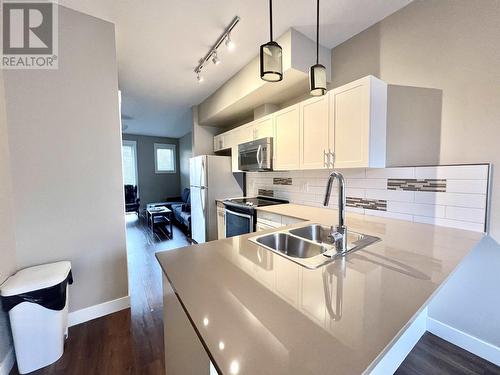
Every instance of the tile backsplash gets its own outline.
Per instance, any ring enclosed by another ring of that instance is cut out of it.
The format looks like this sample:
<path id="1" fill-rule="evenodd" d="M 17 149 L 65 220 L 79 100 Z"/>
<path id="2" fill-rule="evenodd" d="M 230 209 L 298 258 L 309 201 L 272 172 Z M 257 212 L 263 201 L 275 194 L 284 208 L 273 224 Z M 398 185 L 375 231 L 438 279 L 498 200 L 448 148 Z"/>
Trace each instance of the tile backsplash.
<path id="1" fill-rule="evenodd" d="M 488 164 L 476 164 L 428 167 L 402 167 L 378 169 L 340 169 L 346 180 L 347 210 L 362 214 L 378 216 L 484 232 L 486 227 L 488 185 L 490 169 Z M 305 170 L 303 171 L 247 173 L 247 196 L 264 195 L 288 200 L 292 203 L 322 207 L 329 170 Z M 337 208 L 337 189 L 335 185 L 330 202 L 330 207 Z"/>

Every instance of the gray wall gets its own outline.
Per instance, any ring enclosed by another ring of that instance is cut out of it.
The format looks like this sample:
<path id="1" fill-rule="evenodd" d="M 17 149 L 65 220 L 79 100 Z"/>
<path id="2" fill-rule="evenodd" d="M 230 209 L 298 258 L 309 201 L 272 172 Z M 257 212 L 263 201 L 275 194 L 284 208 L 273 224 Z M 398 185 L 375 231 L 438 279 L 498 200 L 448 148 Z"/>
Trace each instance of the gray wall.
<path id="1" fill-rule="evenodd" d="M 174 197 L 179 196 L 180 188 L 180 175 L 179 152 L 179 140 L 174 138 L 170 138 L 123 134 L 123 140 L 137 141 L 137 147 L 139 194 L 141 206 L 143 209 L 147 203 L 162 201 L 169 197 Z M 163 173 L 159 174 L 155 173 L 155 166 L 154 143 L 175 144 L 176 148 L 176 173 Z"/>
<path id="2" fill-rule="evenodd" d="M 414 2 L 332 50 L 333 80 L 334 87 L 371 73 L 392 85 L 437 89 L 442 92 L 440 120 L 439 160 L 440 164 L 490 162 L 500 165 L 500 152 L 497 145 L 500 135 L 500 21 L 500 8 L 498 0 L 471 1 L 467 0 L 429 0 Z M 494 173 L 491 217 L 491 234 L 496 240 L 500 240 L 500 192 L 497 188 L 500 184 L 500 174 Z M 407 163 L 419 164 L 426 154 L 425 150 L 401 148 L 398 156 Z M 403 132 L 389 140 L 389 143 L 408 142 Z M 428 129 L 427 121 L 421 121 L 418 126 Z M 435 142 L 435 137 L 429 137 L 428 142 Z M 398 158 L 397 154 L 392 154 L 393 160 Z"/>
<path id="3" fill-rule="evenodd" d="M 439 90 L 432 93 L 435 99 L 419 108 L 421 113 L 427 110 L 434 112 L 432 127 L 425 121 L 425 112 L 420 123 L 413 117 L 411 127 L 404 124 L 404 117 L 391 119 L 407 130 L 388 136 L 388 143 L 408 143 L 407 135 L 412 132 L 412 128 L 424 128 L 423 140 L 428 142 L 432 151 L 439 153 L 438 162 L 442 164 L 492 162 L 495 169 L 500 163 L 500 43 L 500 4 L 498 0 L 428 0 L 416 1 L 332 50 L 333 81 L 334 87 L 371 73 L 392 85 L 406 86 Z M 500 300 L 498 290 L 500 283 L 500 246 L 492 239 L 486 239 L 464 262 L 449 284 L 444 287 L 429 310 L 431 316 L 453 327 L 500 347 Z M 490 229 L 492 238 L 500 241 L 500 172 L 493 174 Z M 428 156 L 426 149 L 400 147 L 392 150 L 391 158 L 393 163 L 418 164 Z M 406 113 L 413 110 L 410 102 L 403 101 L 398 104 L 406 108 Z"/>
<path id="4" fill-rule="evenodd" d="M 73 311 L 127 296 L 128 292 L 123 187 L 121 165 L 121 135 L 118 104 L 118 87 L 114 24 L 59 6 L 59 70 L 10 70 L 4 72 L 8 133 L 12 182 L 17 264 L 19 268 L 61 260 L 71 260 L 75 282 L 70 288 L 69 308 Z"/>
<path id="5" fill-rule="evenodd" d="M 16 271 L 15 239 L 14 232 L 14 224 L 12 206 L 12 189 L 11 182 L 10 161 L 8 147 L 8 135 L 5 108 L 5 103 L 3 75 L 3 71 L 0 69 L 0 285 L 3 281 Z M 9 351 L 12 345 L 11 337 L 9 329 L 7 314 L 2 311 L 0 302 L 0 364 L 2 363 Z"/>
<path id="6" fill-rule="evenodd" d="M 180 170 L 180 186 L 181 192 L 185 188 L 189 188 L 190 184 L 189 165 L 189 160 L 192 156 L 192 131 L 179 139 L 179 148 Z"/>

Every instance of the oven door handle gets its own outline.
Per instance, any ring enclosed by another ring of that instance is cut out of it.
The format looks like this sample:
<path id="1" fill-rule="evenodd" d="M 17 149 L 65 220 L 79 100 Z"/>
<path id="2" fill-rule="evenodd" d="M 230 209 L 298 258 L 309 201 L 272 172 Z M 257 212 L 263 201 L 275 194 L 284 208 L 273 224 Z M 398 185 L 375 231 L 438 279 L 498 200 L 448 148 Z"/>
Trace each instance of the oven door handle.
<path id="1" fill-rule="evenodd" d="M 251 215 L 240 213 L 230 210 L 226 208 L 225 212 L 227 216 L 227 212 L 228 213 L 238 216 L 250 219 L 251 221 L 253 216 Z"/>

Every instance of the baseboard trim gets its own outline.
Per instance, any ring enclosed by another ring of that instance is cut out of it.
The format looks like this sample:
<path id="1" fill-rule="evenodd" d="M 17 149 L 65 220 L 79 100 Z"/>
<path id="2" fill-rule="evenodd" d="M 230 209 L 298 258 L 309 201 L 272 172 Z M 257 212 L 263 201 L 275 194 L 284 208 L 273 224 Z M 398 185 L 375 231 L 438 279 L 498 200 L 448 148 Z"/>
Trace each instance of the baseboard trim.
<path id="1" fill-rule="evenodd" d="M 74 311 L 69 313 L 68 318 L 68 323 L 69 327 L 79 324 L 104 316 L 130 307 L 130 296 L 124 297 L 109 301 L 96 305 L 91 306 L 86 308 Z"/>
<path id="2" fill-rule="evenodd" d="M 380 354 L 364 373 L 364 374 L 375 375 L 380 375 L 393 374 L 398 368 L 422 336 L 426 331 L 427 315 L 427 308 L 424 308 L 415 318 L 402 334 Z"/>
<path id="3" fill-rule="evenodd" d="M 469 334 L 459 330 L 428 316 L 427 323 L 427 330 L 437 336 L 472 353 L 497 365 L 500 366 L 500 348 L 495 346 Z"/>
<path id="4" fill-rule="evenodd" d="M 12 346 L 4 358 L 0 363 L 0 375 L 9 375 L 14 365 L 15 361 L 14 354 L 14 350 Z"/>

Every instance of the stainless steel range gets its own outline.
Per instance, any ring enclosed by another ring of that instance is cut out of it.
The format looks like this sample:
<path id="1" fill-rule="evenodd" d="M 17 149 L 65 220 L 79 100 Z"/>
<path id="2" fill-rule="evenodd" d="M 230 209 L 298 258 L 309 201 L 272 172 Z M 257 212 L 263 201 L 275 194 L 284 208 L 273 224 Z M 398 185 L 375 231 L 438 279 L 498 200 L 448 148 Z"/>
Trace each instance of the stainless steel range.
<path id="1" fill-rule="evenodd" d="M 257 215 L 256 214 L 256 207 L 262 207 L 272 205 L 289 203 L 288 201 L 269 197 L 258 196 L 256 197 L 250 197 L 231 199 L 226 200 L 223 202 L 225 207 L 225 233 L 226 237 L 230 237 L 248 233 L 255 232 L 256 228 Z"/>

